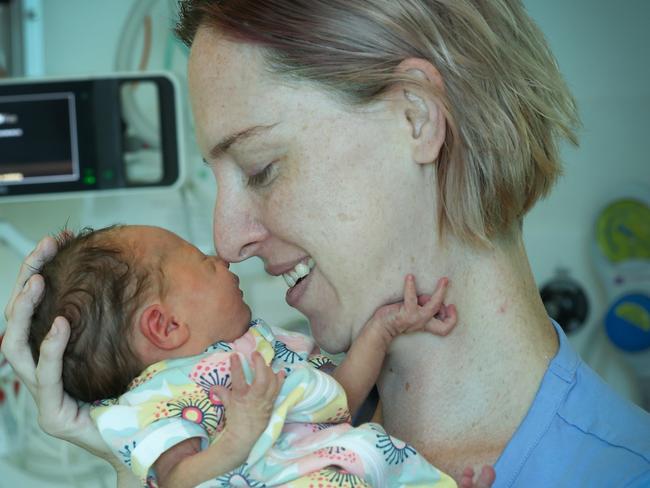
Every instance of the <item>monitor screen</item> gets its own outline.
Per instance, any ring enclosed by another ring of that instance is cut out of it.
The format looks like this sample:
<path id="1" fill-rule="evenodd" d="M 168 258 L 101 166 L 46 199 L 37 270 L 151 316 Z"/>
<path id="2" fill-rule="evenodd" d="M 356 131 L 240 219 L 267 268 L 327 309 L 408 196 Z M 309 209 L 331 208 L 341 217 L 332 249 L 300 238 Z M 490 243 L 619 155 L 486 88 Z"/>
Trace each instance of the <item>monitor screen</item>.
<path id="1" fill-rule="evenodd" d="M 181 183 L 180 145 L 180 118 L 177 109 L 177 87 L 173 79 L 165 74 L 117 74 L 113 76 L 69 79 L 0 80 L 0 204 L 14 197 L 21 198 L 68 193 L 176 186 Z"/>
<path id="2" fill-rule="evenodd" d="M 74 92 L 0 96 L 0 182 L 7 185 L 18 184 L 29 184 L 77 181 L 80 177 Z"/>

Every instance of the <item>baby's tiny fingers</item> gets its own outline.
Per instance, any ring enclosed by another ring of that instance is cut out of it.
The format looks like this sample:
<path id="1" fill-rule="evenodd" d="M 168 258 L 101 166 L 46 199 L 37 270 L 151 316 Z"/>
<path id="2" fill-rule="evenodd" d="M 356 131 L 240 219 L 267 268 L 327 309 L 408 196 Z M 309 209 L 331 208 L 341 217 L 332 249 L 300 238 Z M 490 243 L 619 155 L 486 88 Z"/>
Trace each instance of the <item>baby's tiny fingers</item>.
<path id="1" fill-rule="evenodd" d="M 428 321 L 424 328 L 431 333 L 440 336 L 446 336 L 453 330 L 457 323 L 457 317 L 455 305 L 444 306 L 443 304 L 442 308 L 445 308 L 445 318 L 435 317 Z"/>
<path id="2" fill-rule="evenodd" d="M 443 303 L 449 279 L 445 277 L 439 280 L 430 301 L 428 301 L 424 306 L 425 312 L 432 314 L 436 314 L 439 310 Z"/>
<path id="3" fill-rule="evenodd" d="M 280 370 L 275 376 L 276 396 L 278 392 L 279 393 L 286 378 L 286 371 L 284 370 Z"/>
<path id="4" fill-rule="evenodd" d="M 261 395 L 266 391 L 273 380 L 274 373 L 271 367 L 265 363 L 263 356 L 257 351 L 252 354 L 252 358 L 255 377 L 251 386 L 252 392 L 257 395 Z"/>
<path id="5" fill-rule="evenodd" d="M 447 317 L 447 307 L 443 304 L 438 312 L 434 317 L 435 318 L 439 320 L 444 321 Z"/>
<path id="6" fill-rule="evenodd" d="M 427 331 L 435 335 L 441 336 L 445 336 L 449 334 L 453 328 L 453 326 L 443 321 L 435 319 L 431 319 L 424 327 Z"/>
<path id="7" fill-rule="evenodd" d="M 226 409 L 229 407 L 230 403 L 231 395 L 231 391 L 227 388 L 220 385 L 213 385 L 210 390 L 211 400 L 216 401 L 216 399 L 212 397 L 216 395 L 216 396 Z"/>
<path id="8" fill-rule="evenodd" d="M 473 486 L 473 479 L 475 474 L 474 471 L 471 467 L 468 467 L 463 471 L 459 486 L 459 488 L 472 488 Z"/>
<path id="9" fill-rule="evenodd" d="M 456 325 L 457 321 L 457 310 L 455 306 L 456 305 L 451 304 L 444 307 L 445 309 L 445 316 L 443 320 L 446 323 L 450 324 L 452 327 Z"/>
<path id="10" fill-rule="evenodd" d="M 272 372 L 271 376 L 267 384 L 265 394 L 266 398 L 273 400 L 276 398 L 280 390 L 282 384 L 277 374 Z"/>
<path id="11" fill-rule="evenodd" d="M 494 469 L 492 466 L 484 465 L 482 469 L 476 484 L 476 488 L 490 488 L 494 482 L 496 478 L 496 474 Z"/>
<path id="12" fill-rule="evenodd" d="M 246 390 L 247 386 L 240 357 L 237 353 L 233 353 L 230 357 L 230 363 L 232 388 L 233 392 L 239 393 Z"/>
<path id="13" fill-rule="evenodd" d="M 411 274 L 407 274 L 405 278 L 404 287 L 404 305 L 407 312 L 412 312 L 417 310 L 418 299 L 416 291 L 415 277 Z"/>

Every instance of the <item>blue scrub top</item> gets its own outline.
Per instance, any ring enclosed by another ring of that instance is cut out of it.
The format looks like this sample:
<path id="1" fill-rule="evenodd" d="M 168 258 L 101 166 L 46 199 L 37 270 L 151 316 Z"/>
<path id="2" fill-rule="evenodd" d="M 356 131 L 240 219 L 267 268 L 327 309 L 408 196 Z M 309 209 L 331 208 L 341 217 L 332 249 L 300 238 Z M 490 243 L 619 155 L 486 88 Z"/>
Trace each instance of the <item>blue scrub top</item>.
<path id="1" fill-rule="evenodd" d="M 557 323 L 553 323 L 559 338 L 559 350 L 546 372 L 531 408 L 496 463 L 495 468 L 497 476 L 493 488 L 515 487 L 534 488 L 587 487 L 591 488 L 634 487 L 650 487 L 650 414 L 619 396 L 589 367 L 580 358 Z"/>

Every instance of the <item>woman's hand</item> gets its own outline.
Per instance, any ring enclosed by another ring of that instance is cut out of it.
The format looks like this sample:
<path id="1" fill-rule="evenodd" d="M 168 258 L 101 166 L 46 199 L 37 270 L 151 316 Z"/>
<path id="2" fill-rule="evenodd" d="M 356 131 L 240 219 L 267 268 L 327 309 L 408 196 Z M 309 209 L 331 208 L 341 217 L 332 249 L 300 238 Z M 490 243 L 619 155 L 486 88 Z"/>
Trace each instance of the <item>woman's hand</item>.
<path id="1" fill-rule="evenodd" d="M 120 471 L 118 459 L 114 458 L 90 418 L 88 405 L 79 404 L 63 390 L 62 379 L 62 359 L 70 334 L 70 324 L 62 317 L 56 318 L 50 331 L 41 345 L 39 364 L 35 364 L 28 342 L 28 338 L 32 315 L 43 294 L 44 286 L 43 278 L 38 273 L 44 264 L 50 260 L 57 253 L 57 243 L 53 237 L 45 237 L 24 261 L 20 269 L 14 289 L 4 312 L 7 328 L 2 344 L 2 352 L 12 366 L 18 377 L 28 389 L 34 398 L 39 411 L 39 424 L 44 431 L 53 436 L 73 443 L 108 461 Z"/>

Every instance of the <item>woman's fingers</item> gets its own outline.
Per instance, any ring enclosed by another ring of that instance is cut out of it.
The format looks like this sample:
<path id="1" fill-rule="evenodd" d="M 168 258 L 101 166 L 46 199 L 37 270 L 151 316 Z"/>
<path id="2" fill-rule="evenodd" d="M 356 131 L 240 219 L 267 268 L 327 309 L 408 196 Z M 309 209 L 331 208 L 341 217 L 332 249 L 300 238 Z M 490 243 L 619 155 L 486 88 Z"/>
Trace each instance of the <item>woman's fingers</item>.
<path id="1" fill-rule="evenodd" d="M 113 463 L 114 461 L 109 450 L 89 416 L 89 410 L 87 405 L 81 405 L 63 390 L 62 379 L 62 359 L 70 334 L 70 328 L 67 320 L 61 317 L 57 317 L 54 322 L 53 327 L 41 346 L 39 361 L 35 374 L 36 380 L 36 390 L 34 395 L 39 411 L 39 423 L 44 431 L 56 437 L 67 440 Z"/>
<path id="2" fill-rule="evenodd" d="M 61 374 L 62 370 L 62 358 L 69 338 L 70 330 L 68 322 L 61 317 L 57 318 L 50 333 L 41 345 L 39 364 L 35 366 L 28 340 L 32 317 L 36 306 L 42 298 L 45 286 L 43 279 L 38 273 L 44 264 L 52 259 L 58 249 L 56 239 L 47 236 L 24 261 L 20 269 L 12 294 L 4 312 L 7 323 L 7 328 L 2 345 L 2 351 L 18 376 L 33 395 L 39 410 L 39 422 L 43 430 L 54 436 L 71 442 L 107 460 L 113 464 L 115 460 L 90 418 L 88 406 L 81 406 L 63 390 Z"/>
<path id="3" fill-rule="evenodd" d="M 12 309 L 16 299 L 23 289 L 25 285 L 32 275 L 37 274 L 45 263 L 51 260 L 56 253 L 58 248 L 55 239 L 49 236 L 42 239 L 37 246 L 25 259 L 22 264 L 11 295 L 8 303 L 5 309 L 4 313 L 6 321 L 10 323 L 13 313 Z"/>
<path id="4" fill-rule="evenodd" d="M 31 278 L 23 289 L 13 298 L 4 338 L 2 342 L 2 352 L 13 367 L 17 375 L 25 384 L 33 395 L 35 394 L 35 364 L 28 343 L 28 339 L 31 321 L 35 306 L 42 297 L 44 286 L 43 279 L 39 274 Z"/>
<path id="5" fill-rule="evenodd" d="M 55 428 L 60 428 L 52 417 L 63 409 L 65 395 L 62 382 L 62 359 L 70 334 L 70 327 L 66 319 L 57 316 L 48 334 L 41 344 L 39 362 L 35 372 L 36 382 L 35 398 L 39 409 L 39 422 L 44 430 L 48 432 Z"/>
<path id="6" fill-rule="evenodd" d="M 12 293 L 4 311 L 7 327 L 2 344 L 2 352 L 13 367 L 17 375 L 34 396 L 36 387 L 35 376 L 35 366 L 27 340 L 31 323 L 31 319 L 36 305 L 41 300 L 44 288 L 43 278 L 37 274 L 45 262 L 49 261 L 57 253 L 57 243 L 52 237 L 43 238 L 36 248 L 24 260 L 19 271 Z"/>

